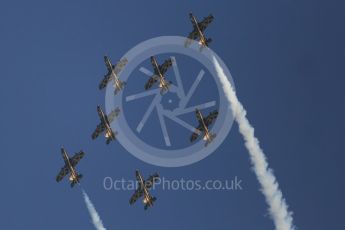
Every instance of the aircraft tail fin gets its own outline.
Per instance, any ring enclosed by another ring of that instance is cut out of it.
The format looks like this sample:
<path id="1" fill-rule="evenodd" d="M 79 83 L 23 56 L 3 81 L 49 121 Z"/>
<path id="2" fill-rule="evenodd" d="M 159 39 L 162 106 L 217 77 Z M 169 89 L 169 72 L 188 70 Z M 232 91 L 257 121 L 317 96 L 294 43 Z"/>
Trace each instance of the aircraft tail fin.
<path id="1" fill-rule="evenodd" d="M 206 39 L 206 40 L 204 45 L 200 45 L 199 51 L 202 52 L 204 48 L 209 46 L 209 42 L 210 43 L 213 41 L 211 40 L 213 39 L 210 38 Z"/>
<path id="2" fill-rule="evenodd" d="M 114 94 L 117 95 L 122 89 L 123 91 L 123 89 L 126 85 L 127 83 L 124 81 L 120 81 L 119 79 L 119 87 L 115 86 L 115 89 Z"/>
<path id="3" fill-rule="evenodd" d="M 162 87 L 161 88 L 160 92 L 162 96 L 166 91 L 168 91 L 172 83 L 171 81 L 164 80 L 164 85 L 166 86 Z"/>
<path id="4" fill-rule="evenodd" d="M 114 133 L 113 131 L 113 135 L 108 137 L 106 140 L 106 143 L 107 145 L 110 144 L 110 143 L 112 140 L 116 140 L 116 135 L 119 133 L 115 131 Z"/>
<path id="5" fill-rule="evenodd" d="M 216 137 L 216 134 L 212 133 L 209 134 L 209 138 L 210 139 L 206 140 L 205 147 L 207 147 L 209 143 L 210 144 Z"/>
<path id="6" fill-rule="evenodd" d="M 78 183 L 79 183 L 83 176 L 82 174 L 78 174 L 77 177 L 77 179 L 72 181 L 71 184 L 71 188 L 72 188 Z"/>
<path id="7" fill-rule="evenodd" d="M 110 144 L 111 140 L 111 138 L 107 138 L 106 143 L 107 145 Z"/>
<path id="8" fill-rule="evenodd" d="M 208 46 L 210 42 L 211 43 L 212 42 L 212 38 L 208 38 L 207 40 L 206 38 L 206 46 Z"/>
<path id="9" fill-rule="evenodd" d="M 149 209 L 148 208 L 148 207 L 153 206 L 154 202 L 158 199 L 155 197 L 150 197 L 151 201 L 145 204 L 144 209 L 145 210 Z"/>

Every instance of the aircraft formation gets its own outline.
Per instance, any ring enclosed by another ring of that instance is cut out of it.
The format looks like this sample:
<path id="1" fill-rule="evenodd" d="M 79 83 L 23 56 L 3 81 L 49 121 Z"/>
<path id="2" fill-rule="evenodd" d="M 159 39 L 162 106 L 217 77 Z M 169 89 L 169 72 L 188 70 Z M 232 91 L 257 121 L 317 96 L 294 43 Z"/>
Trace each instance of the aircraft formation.
<path id="1" fill-rule="evenodd" d="M 158 172 L 149 176 L 146 181 L 137 169 L 134 174 L 138 184 L 138 186 L 134 193 L 129 200 L 130 205 L 134 204 L 138 199 L 142 198 L 143 200 L 145 210 L 152 207 L 157 198 L 151 195 L 149 191 L 152 188 L 159 178 Z M 124 67 L 128 64 L 128 60 L 125 58 L 121 59 L 116 65 L 113 65 L 108 57 L 104 55 L 104 62 L 108 72 L 106 74 L 98 86 L 99 90 L 105 89 L 108 84 L 113 81 L 114 95 L 116 95 L 126 87 L 126 82 L 120 80 L 120 73 Z M 172 65 L 172 61 L 170 58 L 166 60 L 160 65 L 158 63 L 156 57 L 152 56 L 150 58 L 153 70 L 153 74 L 144 86 L 145 91 L 151 88 L 157 83 L 159 89 L 162 95 L 169 90 L 172 82 L 168 80 L 165 75 L 168 70 Z M 77 172 L 76 167 L 85 154 L 82 150 L 74 154 L 74 157 L 69 157 L 67 152 L 64 147 L 61 147 L 61 154 L 64 161 L 64 165 L 61 169 L 56 177 L 56 181 L 60 182 L 65 176 L 69 175 L 70 186 L 73 187 L 77 184 L 79 184 L 83 176 Z M 100 122 L 91 136 L 93 140 L 103 133 L 106 140 L 107 145 L 112 141 L 116 140 L 117 132 L 111 128 L 111 124 L 120 114 L 120 108 L 116 108 L 108 114 L 105 114 L 99 105 L 97 107 L 97 111 Z M 198 124 L 190 138 L 190 142 L 193 142 L 200 137 L 205 141 L 205 147 L 213 141 L 216 135 L 209 131 L 209 127 L 218 116 L 218 111 L 216 110 L 210 113 L 208 116 L 204 117 L 200 110 L 196 109 L 195 113 Z M 191 12 L 189 16 L 194 30 L 188 35 L 184 45 L 187 47 L 191 45 L 193 41 L 198 41 L 200 51 L 209 46 L 209 43 L 213 40 L 210 38 L 206 38 L 204 32 L 208 25 L 213 21 L 214 17 L 210 15 L 206 17 L 199 23 Z"/>

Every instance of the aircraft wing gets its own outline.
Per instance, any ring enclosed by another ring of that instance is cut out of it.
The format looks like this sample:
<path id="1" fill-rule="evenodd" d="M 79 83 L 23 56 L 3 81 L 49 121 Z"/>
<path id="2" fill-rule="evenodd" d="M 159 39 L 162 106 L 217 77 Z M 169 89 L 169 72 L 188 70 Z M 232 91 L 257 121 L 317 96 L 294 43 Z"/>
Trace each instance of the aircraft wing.
<path id="1" fill-rule="evenodd" d="M 161 74 L 164 75 L 168 69 L 172 64 L 172 61 L 170 57 L 169 59 L 165 60 L 165 62 L 161 65 L 159 67 Z"/>
<path id="2" fill-rule="evenodd" d="M 62 167 L 59 173 L 56 178 L 57 183 L 58 182 L 62 180 L 69 172 L 69 169 L 67 165 L 63 166 L 65 167 Z"/>
<path id="3" fill-rule="evenodd" d="M 111 73 L 112 72 L 114 67 L 110 62 L 109 58 L 106 56 L 104 56 L 104 60 L 105 66 L 106 66 L 109 73 Z"/>
<path id="4" fill-rule="evenodd" d="M 159 178 L 159 177 L 158 173 L 156 173 L 152 175 L 145 181 L 145 187 L 148 189 L 150 189 L 156 182 Z"/>
<path id="5" fill-rule="evenodd" d="M 159 79 L 159 76 L 157 75 L 153 75 L 155 76 L 150 77 L 148 81 L 145 85 L 145 89 L 147 90 L 153 86 Z"/>
<path id="6" fill-rule="evenodd" d="M 70 160 L 72 166 L 75 167 L 82 158 L 83 158 L 85 154 L 83 151 L 79 151 L 81 152 L 76 153 Z"/>
<path id="7" fill-rule="evenodd" d="M 203 127 L 200 123 L 199 125 L 196 129 L 194 133 L 191 135 L 190 140 L 192 142 L 196 140 L 199 136 L 203 130 Z"/>
<path id="8" fill-rule="evenodd" d="M 115 65 L 114 69 L 114 73 L 117 75 L 120 73 L 123 68 L 128 62 L 127 58 L 124 58 L 122 59 Z"/>
<path id="9" fill-rule="evenodd" d="M 198 23 L 198 26 L 202 33 L 205 29 L 206 29 L 208 25 L 212 22 L 214 18 L 213 15 L 208 15 L 210 16 L 205 17 L 202 21 Z"/>
<path id="10" fill-rule="evenodd" d="M 92 139 L 94 139 L 98 137 L 103 131 L 104 133 L 105 127 L 106 126 L 102 123 L 100 123 L 95 130 L 92 135 Z"/>
<path id="11" fill-rule="evenodd" d="M 113 120 L 119 115 L 120 111 L 120 110 L 118 107 L 112 111 L 107 117 L 108 117 L 109 124 L 112 123 Z"/>
<path id="12" fill-rule="evenodd" d="M 99 88 L 100 90 L 106 87 L 108 83 L 111 79 L 111 72 L 110 72 L 106 75 L 105 75 L 102 81 L 99 85 Z"/>
<path id="13" fill-rule="evenodd" d="M 216 119 L 218 115 L 218 111 L 214 110 L 216 111 L 211 112 L 204 120 L 206 126 L 208 126 Z"/>
<path id="14" fill-rule="evenodd" d="M 195 28 L 190 34 L 189 32 L 188 38 L 194 40 L 199 37 L 199 34 L 197 30 Z"/>
<path id="15" fill-rule="evenodd" d="M 134 204 L 141 196 L 142 198 L 144 191 L 142 190 L 144 189 L 138 188 L 135 192 L 130 199 L 129 203 L 132 204 Z"/>
<path id="16" fill-rule="evenodd" d="M 188 36 L 186 40 L 184 45 L 185 45 L 186 48 L 188 46 L 194 41 L 192 40 L 196 40 L 199 36 L 199 32 L 198 34 L 197 30 L 194 29 Z"/>

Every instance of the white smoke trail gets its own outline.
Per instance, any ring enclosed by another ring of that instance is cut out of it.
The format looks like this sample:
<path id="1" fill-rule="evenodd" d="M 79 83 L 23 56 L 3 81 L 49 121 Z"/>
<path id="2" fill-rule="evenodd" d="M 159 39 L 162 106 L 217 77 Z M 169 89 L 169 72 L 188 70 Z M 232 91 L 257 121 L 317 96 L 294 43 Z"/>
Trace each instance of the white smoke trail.
<path id="1" fill-rule="evenodd" d="M 106 229 L 103 225 L 102 221 L 95 208 L 88 196 L 84 190 L 82 190 L 83 196 L 87 207 L 91 217 L 92 221 L 92 222 L 97 230 L 106 230 Z"/>
<path id="2" fill-rule="evenodd" d="M 249 152 L 252 165 L 255 173 L 261 186 L 261 190 L 265 197 L 268 205 L 270 215 L 274 222 L 276 230 L 291 230 L 295 229 L 293 225 L 292 213 L 288 211 L 288 207 L 284 199 L 272 170 L 268 166 L 264 152 L 260 147 L 258 139 L 254 136 L 254 129 L 250 124 L 246 116 L 246 111 L 241 103 L 240 103 L 234 90 L 215 56 L 213 60 L 217 74 L 222 85 L 225 95 L 231 106 L 234 117 L 239 126 L 239 130 L 244 138 L 246 147 Z"/>

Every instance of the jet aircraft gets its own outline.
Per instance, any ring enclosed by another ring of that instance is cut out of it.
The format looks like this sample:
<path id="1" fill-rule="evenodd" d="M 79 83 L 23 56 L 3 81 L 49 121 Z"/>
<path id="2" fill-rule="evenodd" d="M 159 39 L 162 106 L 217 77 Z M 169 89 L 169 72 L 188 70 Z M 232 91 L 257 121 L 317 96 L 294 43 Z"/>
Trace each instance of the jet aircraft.
<path id="1" fill-rule="evenodd" d="M 130 199 L 129 203 L 132 205 L 133 204 L 140 198 L 143 197 L 144 209 L 147 210 L 149 206 L 151 208 L 156 200 L 156 197 L 151 196 L 148 190 L 153 187 L 153 186 L 157 181 L 159 179 L 159 175 L 156 173 L 152 175 L 145 181 L 138 170 L 137 169 L 135 173 L 136 175 L 136 179 L 138 182 L 138 187 L 137 189 Z"/>
<path id="2" fill-rule="evenodd" d="M 204 118 L 200 111 L 197 108 L 196 110 L 196 116 L 199 123 L 198 127 L 197 127 L 195 132 L 192 135 L 190 139 L 191 142 L 195 141 L 202 133 L 203 135 L 203 139 L 206 143 L 205 142 L 205 147 L 213 141 L 213 140 L 216 136 L 216 134 L 214 134 L 209 131 L 209 127 L 217 117 L 218 115 L 218 111 L 216 110 L 212 112 L 206 117 Z"/>
<path id="3" fill-rule="evenodd" d="M 172 60 L 170 58 L 166 60 L 165 61 L 162 65 L 158 65 L 158 64 L 155 57 L 152 56 L 151 59 L 151 63 L 153 67 L 154 71 L 154 74 L 148 81 L 145 85 L 145 90 L 147 90 L 151 88 L 156 82 L 159 82 L 159 87 L 161 90 L 161 94 L 165 93 L 164 92 L 169 90 L 169 86 L 171 85 L 171 82 L 166 80 L 165 76 L 164 75 L 168 69 L 172 64 Z"/>
<path id="4" fill-rule="evenodd" d="M 213 40 L 210 38 L 207 39 L 204 34 L 204 32 L 208 25 L 212 22 L 214 18 L 211 14 L 203 19 L 201 22 L 198 22 L 196 18 L 194 17 L 192 13 L 189 14 L 189 15 L 191 22 L 193 26 L 193 31 L 189 34 L 185 43 L 185 47 L 187 47 L 191 44 L 193 40 L 199 40 L 200 47 L 200 51 L 202 51 L 203 48 L 208 47 L 209 43 Z"/>
<path id="5" fill-rule="evenodd" d="M 129 61 L 125 58 L 121 59 L 115 66 L 113 65 L 112 64 L 110 60 L 107 56 L 104 56 L 104 61 L 107 68 L 108 72 L 104 77 L 104 78 L 100 84 L 99 85 L 99 89 L 101 90 L 106 87 L 108 83 L 112 80 L 114 81 L 113 86 L 115 90 L 114 93 L 116 94 L 122 90 L 126 84 L 126 83 L 120 80 L 119 75 L 119 74 L 124 67 L 128 62 Z"/>
<path id="6" fill-rule="evenodd" d="M 101 133 L 105 132 L 106 144 L 109 144 L 111 140 L 115 140 L 116 138 L 117 132 L 113 132 L 113 131 L 110 125 L 113 120 L 119 115 L 121 109 L 117 108 L 110 113 L 109 115 L 105 115 L 103 111 L 100 106 L 97 106 L 97 110 L 101 123 L 97 125 L 97 126 L 95 130 L 92 135 L 92 139 L 96 139 Z"/>
<path id="7" fill-rule="evenodd" d="M 70 174 L 69 178 L 70 184 L 71 182 L 71 187 L 75 187 L 73 186 L 78 183 L 79 184 L 82 177 L 82 174 L 78 174 L 75 168 L 76 166 L 83 157 L 85 152 L 81 151 L 77 153 L 71 158 L 70 159 L 66 151 L 62 146 L 61 149 L 61 153 L 64 160 L 65 164 L 61 169 L 59 173 L 56 178 L 56 181 L 59 182 L 68 174 Z"/>

